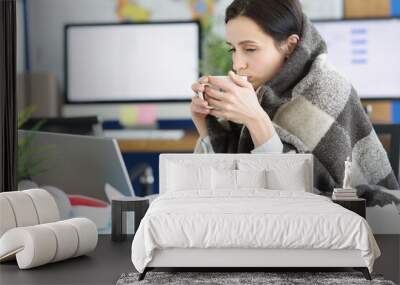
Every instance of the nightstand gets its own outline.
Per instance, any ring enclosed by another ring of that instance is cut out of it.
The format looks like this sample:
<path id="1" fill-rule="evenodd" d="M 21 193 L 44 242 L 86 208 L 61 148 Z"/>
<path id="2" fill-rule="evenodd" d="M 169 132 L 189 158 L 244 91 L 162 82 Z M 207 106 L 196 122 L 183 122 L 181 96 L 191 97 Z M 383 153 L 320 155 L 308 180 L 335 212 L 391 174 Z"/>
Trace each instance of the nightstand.
<path id="1" fill-rule="evenodd" d="M 361 198 L 356 198 L 352 199 L 332 199 L 333 202 L 340 205 L 345 208 L 358 214 L 364 218 L 366 218 L 366 200 Z"/>
<path id="2" fill-rule="evenodd" d="M 122 198 L 112 199 L 112 236 L 111 234 L 112 241 L 122 241 L 126 239 L 126 211 L 133 211 L 135 215 L 135 220 L 134 231 L 136 232 L 142 219 L 144 216 L 149 206 L 149 199 L 142 197 L 128 197 Z"/>

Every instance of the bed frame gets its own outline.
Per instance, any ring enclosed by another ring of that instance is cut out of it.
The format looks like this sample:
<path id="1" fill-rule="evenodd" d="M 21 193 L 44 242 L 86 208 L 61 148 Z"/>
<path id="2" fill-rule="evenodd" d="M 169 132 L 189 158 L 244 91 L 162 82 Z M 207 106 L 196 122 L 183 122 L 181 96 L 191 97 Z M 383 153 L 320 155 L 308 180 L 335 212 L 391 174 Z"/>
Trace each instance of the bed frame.
<path id="1" fill-rule="evenodd" d="M 354 270 L 361 271 L 367 280 L 371 280 L 371 276 L 359 250 L 339 250 L 317 249 L 245 249 L 235 248 L 217 249 L 169 248 L 171 249 L 156 250 L 152 260 L 145 269 L 139 276 L 139 280 L 143 280 L 147 272 L 154 269 L 169 268 L 196 269 L 200 268 L 209 271 L 222 268 L 237 271 L 253 271 L 255 268 L 260 269 L 283 268 L 288 271 L 297 268 L 314 270 L 324 268 L 328 269 L 339 268 L 353 268 Z M 260 158 L 268 160 L 282 161 L 287 159 L 293 161 L 304 161 L 304 173 L 309 179 L 308 192 L 313 192 L 313 156 L 309 154 L 208 154 L 160 154 L 160 194 L 165 193 L 166 190 L 164 186 L 167 180 L 167 162 L 173 160 L 201 160 L 208 159 L 211 166 L 213 161 L 224 160 L 236 160 L 242 158 Z"/>
<path id="2" fill-rule="evenodd" d="M 312 269 L 331 268 L 353 268 L 354 270 L 361 271 L 367 280 L 372 279 L 359 250 L 330 250 L 308 249 L 239 249 L 235 248 L 229 249 L 188 249 L 172 248 L 174 249 L 156 250 L 152 260 L 145 269 L 145 271 L 139 275 L 139 280 L 143 280 L 147 272 L 157 268 L 201 268 L 211 272 L 214 269 L 227 268 L 234 269 L 234 271 L 251 271 L 256 268 L 260 269 L 283 268 L 288 271 L 294 268 L 307 268 Z"/>

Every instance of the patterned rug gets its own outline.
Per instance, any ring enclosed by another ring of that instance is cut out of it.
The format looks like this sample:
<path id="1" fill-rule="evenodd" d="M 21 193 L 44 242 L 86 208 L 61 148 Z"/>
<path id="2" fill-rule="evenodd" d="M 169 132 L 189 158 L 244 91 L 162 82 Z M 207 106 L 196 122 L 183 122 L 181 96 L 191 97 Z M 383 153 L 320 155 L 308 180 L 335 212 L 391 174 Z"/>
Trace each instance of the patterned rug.
<path id="1" fill-rule="evenodd" d="M 360 284 L 387 285 L 396 285 L 392 281 L 384 280 L 381 275 L 372 275 L 373 281 L 366 280 L 361 272 L 151 272 L 147 273 L 144 280 L 138 281 L 139 273 L 132 273 L 122 274 L 116 284 L 118 285 L 151 284 L 163 285 L 164 284 L 180 285 L 189 284 L 212 284 L 231 285 L 235 284 L 239 285 L 252 284 L 283 285 L 311 284 L 336 285 L 356 285 Z"/>

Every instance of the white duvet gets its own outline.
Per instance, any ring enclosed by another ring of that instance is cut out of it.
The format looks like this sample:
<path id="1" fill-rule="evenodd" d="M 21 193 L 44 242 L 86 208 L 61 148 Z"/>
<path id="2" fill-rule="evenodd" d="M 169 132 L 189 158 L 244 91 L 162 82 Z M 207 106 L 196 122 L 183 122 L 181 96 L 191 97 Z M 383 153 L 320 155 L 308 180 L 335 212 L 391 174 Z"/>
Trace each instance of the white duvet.
<path id="1" fill-rule="evenodd" d="M 194 191 L 174 192 L 163 194 L 153 202 L 140 224 L 132 244 L 132 261 L 136 269 L 141 273 L 152 258 L 155 249 L 175 248 L 225 248 L 322 249 L 359 249 L 366 265 L 371 273 L 375 259 L 381 255 L 368 223 L 360 216 L 334 203 L 325 197 L 305 192 L 279 191 L 262 189 L 249 189 L 240 191 L 211 193 Z"/>

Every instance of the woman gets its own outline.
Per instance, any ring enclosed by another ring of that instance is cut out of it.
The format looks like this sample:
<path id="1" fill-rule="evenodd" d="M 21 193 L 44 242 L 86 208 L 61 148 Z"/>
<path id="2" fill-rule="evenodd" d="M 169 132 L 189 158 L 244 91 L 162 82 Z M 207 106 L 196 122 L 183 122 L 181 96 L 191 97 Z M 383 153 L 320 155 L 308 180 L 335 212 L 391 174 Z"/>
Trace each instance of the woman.
<path id="1" fill-rule="evenodd" d="M 334 187 L 341 187 L 344 173 L 344 162 L 347 156 L 352 157 L 353 167 L 353 186 L 359 186 L 359 194 L 366 196 L 367 192 L 385 189 L 399 189 L 398 183 L 393 173 L 386 154 L 373 129 L 371 123 L 365 114 L 359 99 L 351 84 L 327 63 L 327 51 L 326 44 L 312 24 L 303 13 L 298 0 L 236 0 L 227 8 L 225 17 L 227 42 L 232 53 L 233 69 L 229 74 L 232 83 L 210 76 L 203 77 L 191 86 L 195 93 L 204 92 L 206 101 L 194 96 L 191 105 L 192 118 L 200 136 L 195 153 L 250 153 L 287 152 L 310 153 L 314 154 L 314 183 L 316 188 L 323 192 L 331 192 Z M 368 203 L 372 206 L 379 202 L 369 199 Z M 238 75 L 247 76 L 248 81 L 241 79 Z M 208 83 L 219 88 L 209 88 Z"/>

